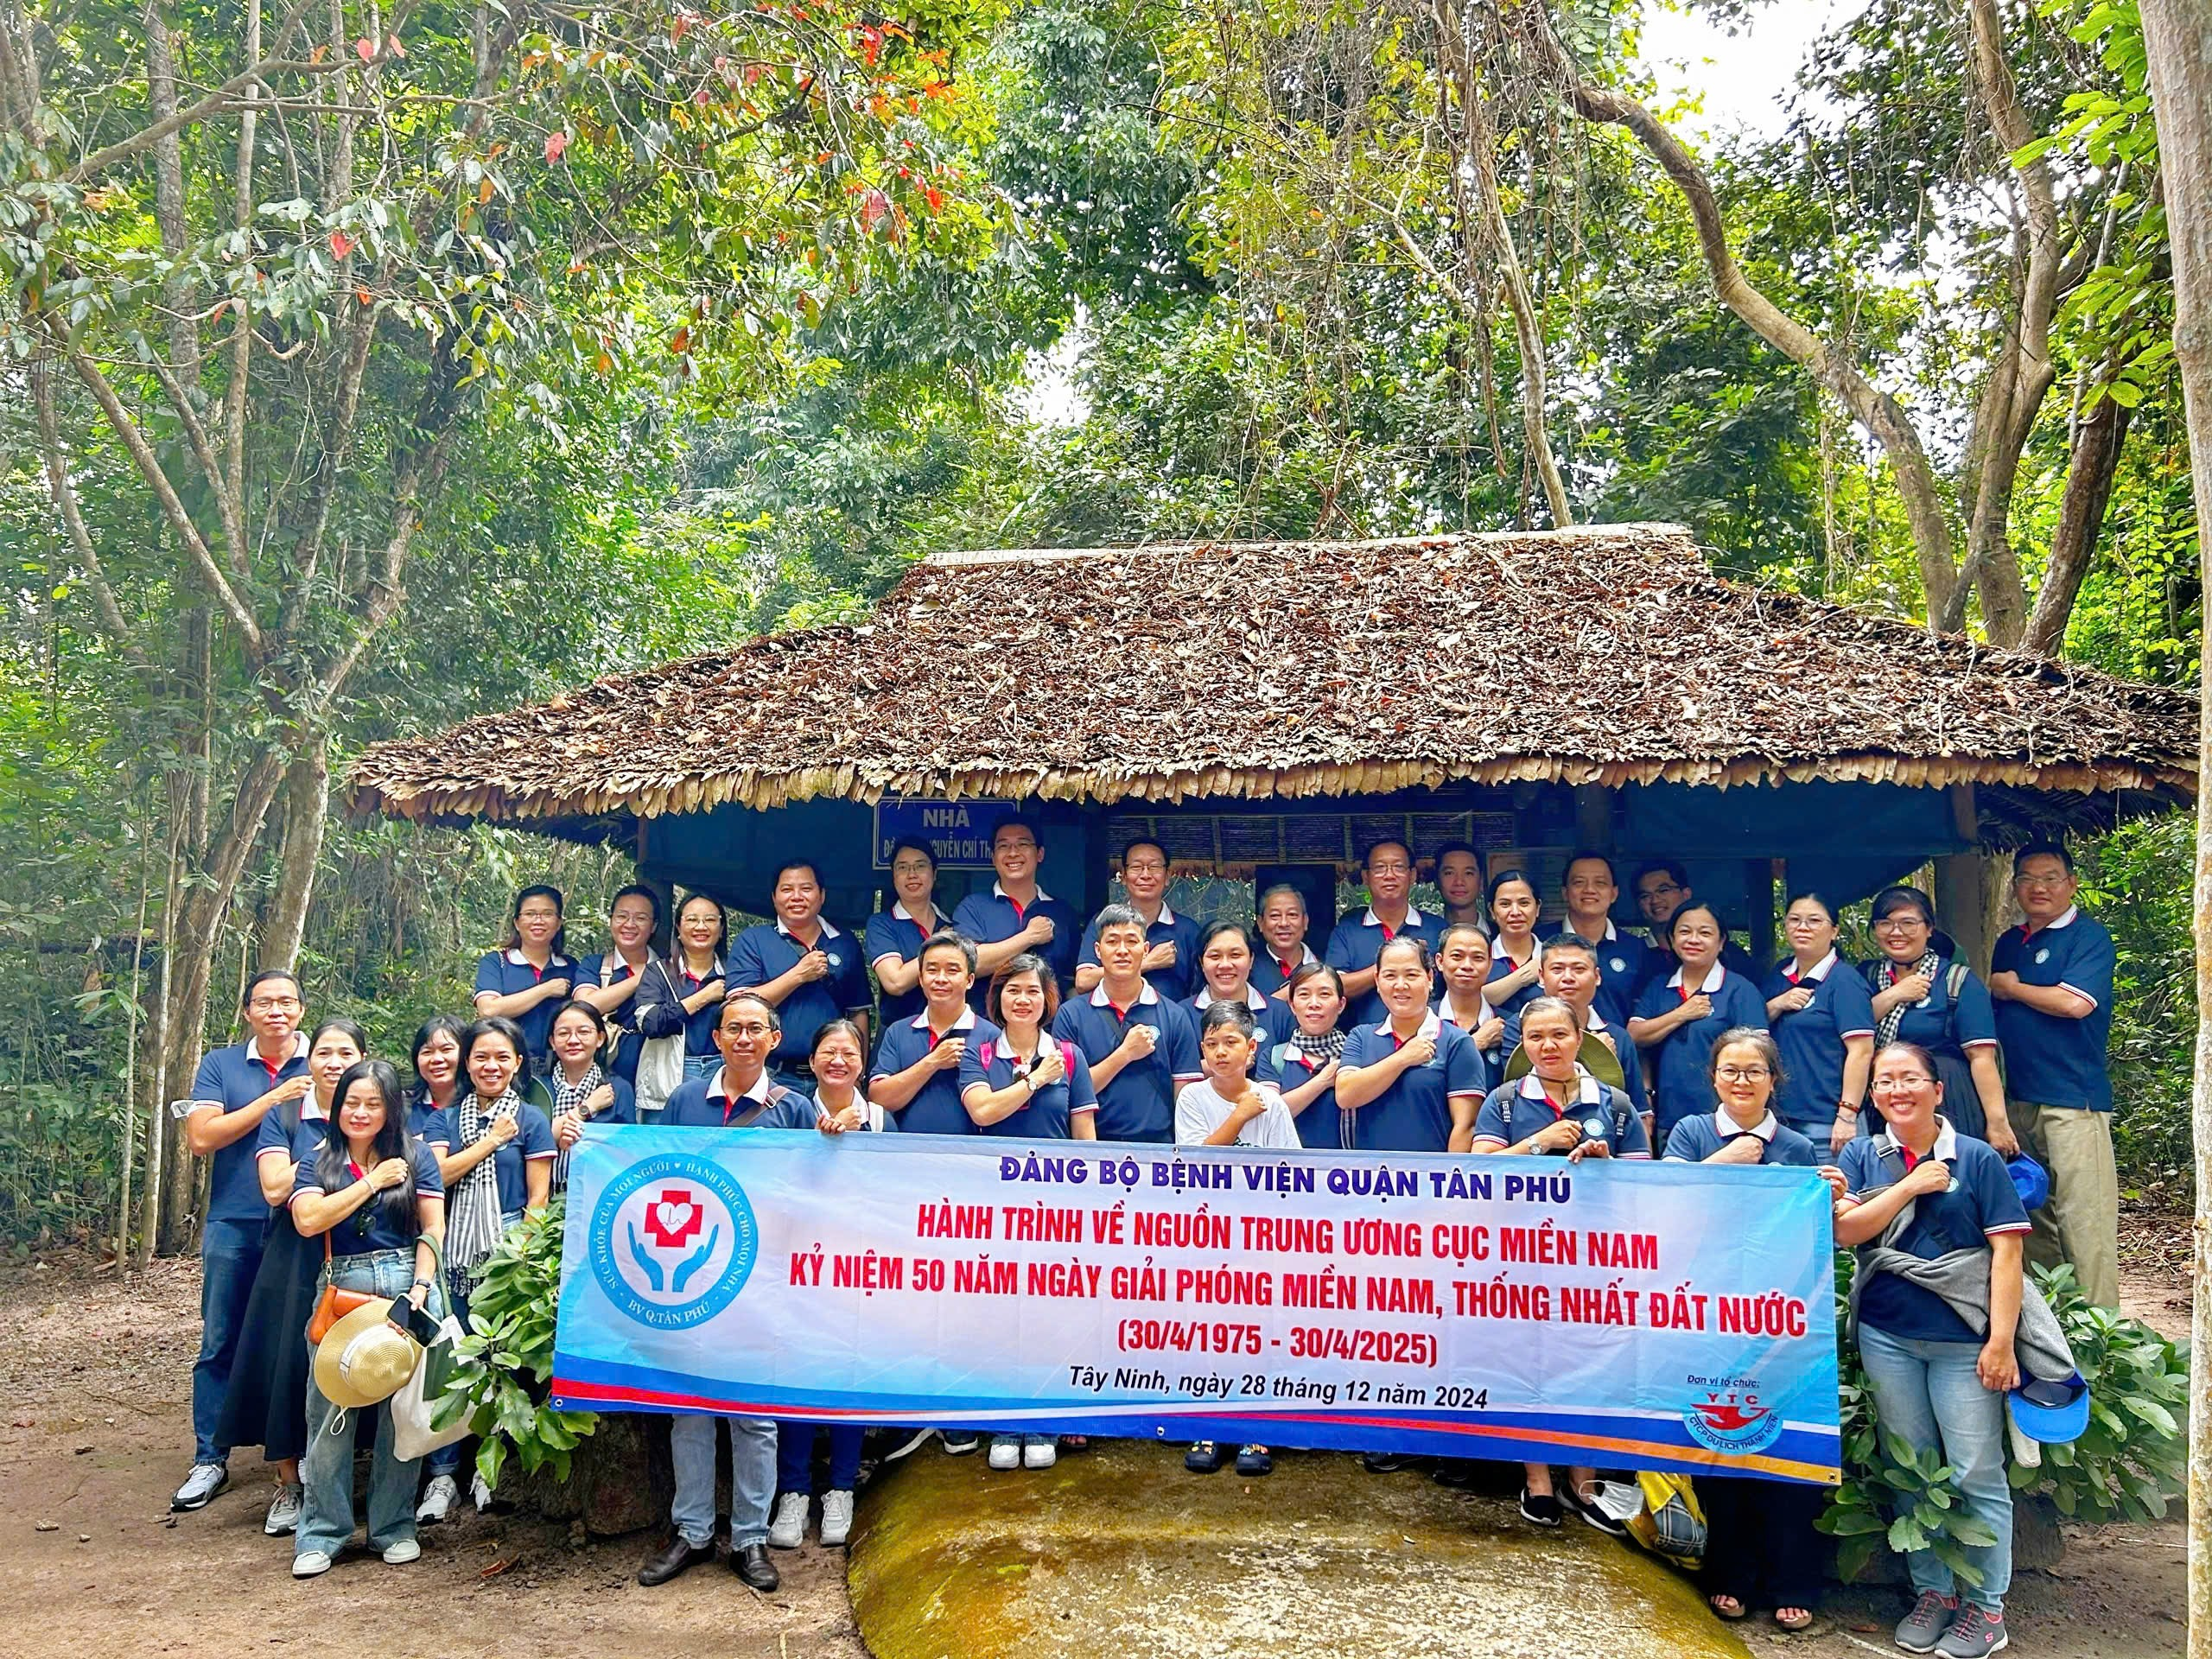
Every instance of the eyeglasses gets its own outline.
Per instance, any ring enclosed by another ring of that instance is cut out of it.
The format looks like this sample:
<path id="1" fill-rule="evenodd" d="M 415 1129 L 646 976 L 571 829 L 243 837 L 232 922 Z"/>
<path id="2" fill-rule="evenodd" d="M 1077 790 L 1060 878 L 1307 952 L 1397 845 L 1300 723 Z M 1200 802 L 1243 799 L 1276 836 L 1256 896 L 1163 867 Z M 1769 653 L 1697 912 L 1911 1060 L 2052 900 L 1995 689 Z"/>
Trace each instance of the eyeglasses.
<path id="1" fill-rule="evenodd" d="M 1764 1080 L 1773 1075 L 1770 1068 L 1762 1065 L 1754 1067 L 1723 1066 L 1717 1069 L 1715 1075 L 1719 1080 L 1732 1083 Z"/>
<path id="2" fill-rule="evenodd" d="M 1877 920 L 1872 925 L 1876 931 L 1904 931 L 1927 928 L 1929 925 L 1924 918 L 1910 915 L 1891 915 Z"/>
<path id="3" fill-rule="evenodd" d="M 1164 862 L 1154 861 L 1128 862 L 1124 866 L 1124 874 L 1161 874 L 1166 873 L 1167 867 Z"/>
<path id="4" fill-rule="evenodd" d="M 743 1023 L 724 1026 L 720 1028 L 727 1034 L 756 1038 L 767 1035 L 772 1028 L 764 1024 L 757 1023 Z"/>
<path id="5" fill-rule="evenodd" d="M 2040 890 L 2062 887 L 2071 878 L 2063 874 L 2050 875 L 2018 874 L 2014 878 L 2014 886 L 2018 888 Z"/>
<path id="6" fill-rule="evenodd" d="M 267 1013 L 290 1010 L 296 1010 L 302 1006 L 297 998 L 283 997 L 280 998 L 257 998 L 248 1004 L 250 1012 Z"/>
<path id="7" fill-rule="evenodd" d="M 1394 861 L 1373 863 L 1367 868 L 1370 875 L 1382 874 L 1403 875 L 1411 874 L 1411 866 L 1404 861 Z"/>
<path id="8" fill-rule="evenodd" d="M 1932 1084 L 1936 1079 L 1923 1074 L 1907 1074 L 1875 1079 L 1872 1086 L 1877 1089 L 1915 1087 L 1924 1084 Z"/>

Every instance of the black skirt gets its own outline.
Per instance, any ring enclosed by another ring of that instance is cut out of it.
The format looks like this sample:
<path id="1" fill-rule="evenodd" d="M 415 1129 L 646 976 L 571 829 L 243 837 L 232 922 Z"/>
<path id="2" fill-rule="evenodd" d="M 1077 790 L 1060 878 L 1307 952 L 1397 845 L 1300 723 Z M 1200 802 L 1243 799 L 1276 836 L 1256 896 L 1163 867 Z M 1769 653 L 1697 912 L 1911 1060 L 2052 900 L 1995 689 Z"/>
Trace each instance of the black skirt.
<path id="1" fill-rule="evenodd" d="M 302 1458 L 307 1446 L 306 1397 L 310 1361 L 305 1332 L 313 1313 L 322 1257 L 320 1244 L 300 1236 L 287 1211 L 275 1215 L 245 1314 L 219 1421 L 218 1444 L 232 1448 L 259 1446 L 269 1460 Z"/>

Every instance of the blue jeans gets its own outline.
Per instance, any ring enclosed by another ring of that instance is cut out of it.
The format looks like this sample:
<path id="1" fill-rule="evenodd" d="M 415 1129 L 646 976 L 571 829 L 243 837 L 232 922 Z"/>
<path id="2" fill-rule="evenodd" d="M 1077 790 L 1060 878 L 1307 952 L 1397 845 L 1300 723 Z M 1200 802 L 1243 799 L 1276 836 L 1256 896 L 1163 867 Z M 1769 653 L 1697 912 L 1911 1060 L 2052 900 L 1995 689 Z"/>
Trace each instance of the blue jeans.
<path id="1" fill-rule="evenodd" d="M 857 1425 L 822 1426 L 805 1421 L 779 1421 L 777 1424 L 778 1446 L 777 1484 L 779 1492 L 811 1494 L 812 1456 L 817 1427 L 829 1436 L 830 1460 L 828 1491 L 852 1491 L 857 1479 L 865 1430 Z"/>
<path id="2" fill-rule="evenodd" d="M 710 1052 L 704 1055 L 686 1055 L 684 1062 L 683 1080 L 710 1079 L 723 1063 L 719 1053 Z"/>
<path id="3" fill-rule="evenodd" d="M 314 1380 L 312 1348 L 306 1405 L 310 1436 L 302 1462 L 303 1509 L 296 1539 L 296 1556 L 316 1551 L 334 1557 L 350 1541 L 354 1526 L 353 1472 L 356 1432 L 364 1413 L 337 1408 L 322 1394 Z M 393 1427 L 390 1412 L 378 1407 L 367 1502 L 368 1543 L 379 1552 L 415 1535 L 414 1507 L 420 1459 L 401 1461 L 393 1452 Z M 319 1282 L 395 1299 L 407 1295 L 416 1272 L 414 1249 L 382 1250 L 336 1257 Z M 442 1305 L 434 1283 L 429 1307 L 435 1315 Z"/>
<path id="4" fill-rule="evenodd" d="M 242 1331 L 242 1323 L 262 1257 L 268 1222 L 265 1217 L 251 1221 L 212 1219 L 206 1224 L 202 1242 L 202 1340 L 192 1374 L 192 1413 L 196 1462 L 225 1462 L 228 1447 L 219 1446 L 214 1439 Z"/>
<path id="5" fill-rule="evenodd" d="M 2005 1405 L 2004 1395 L 1984 1388 L 1975 1370 L 1980 1344 L 1902 1338 L 1862 1325 L 1859 1348 L 1880 1426 L 1916 1449 L 1936 1449 L 1955 1472 L 1968 1513 L 1983 1522 L 1997 1537 L 1992 1547 L 1965 1547 L 1964 1554 L 1983 1576 L 1970 1590 L 1956 1586 L 1951 1569 L 1930 1549 L 1910 1552 L 1907 1561 L 1915 1591 L 1961 1595 L 1969 1603 L 1999 1612 L 2012 1575 L 2012 1505 L 2005 1465 Z"/>
<path id="6" fill-rule="evenodd" d="M 717 1425 L 728 1424 L 732 1453 L 730 1542 L 733 1550 L 766 1542 L 776 1478 L 778 1428 L 772 1420 L 702 1414 L 683 1414 L 671 1418 L 671 1449 L 675 1488 L 671 1517 L 676 1531 L 694 1548 L 710 1546 L 714 1536 Z"/>

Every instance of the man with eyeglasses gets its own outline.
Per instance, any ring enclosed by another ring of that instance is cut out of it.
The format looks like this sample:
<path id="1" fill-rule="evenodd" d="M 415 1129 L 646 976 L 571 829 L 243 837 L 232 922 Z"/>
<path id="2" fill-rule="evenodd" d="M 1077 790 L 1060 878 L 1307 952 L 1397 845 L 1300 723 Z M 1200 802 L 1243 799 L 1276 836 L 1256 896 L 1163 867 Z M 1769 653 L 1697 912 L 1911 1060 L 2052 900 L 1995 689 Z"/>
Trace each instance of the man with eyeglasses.
<path id="1" fill-rule="evenodd" d="M 1649 925 L 1649 945 L 1638 970 L 1635 988 L 1638 992 L 1649 979 L 1671 973 L 1679 965 L 1667 942 L 1667 922 L 1675 910 L 1695 897 L 1685 866 L 1673 859 L 1648 860 L 1637 867 L 1631 882 L 1638 908 Z M 1764 970 L 1726 934 L 1721 941 L 1720 961 L 1726 968 L 1752 981 L 1755 985 L 1762 980 Z"/>
<path id="2" fill-rule="evenodd" d="M 1388 1013 L 1376 988 L 1377 960 L 1384 944 L 1406 934 L 1421 938 L 1433 954 L 1438 948 L 1442 923 L 1439 918 L 1425 916 L 1410 904 L 1414 864 L 1406 842 L 1387 836 L 1370 844 L 1362 862 L 1370 902 L 1363 914 L 1346 916 L 1332 931 L 1324 959 L 1340 972 L 1347 1003 L 1340 1025 L 1346 1031 L 1382 1021 Z"/>
<path id="3" fill-rule="evenodd" d="M 729 1567 L 750 1588 L 767 1593 L 779 1588 L 779 1576 L 767 1549 L 770 1510 L 777 1486 L 777 1428 L 773 1420 L 734 1414 L 689 1413 L 671 1416 L 670 1434 L 674 1492 L 671 1503 L 672 1538 L 641 1566 L 637 1576 L 641 1586 L 656 1586 L 714 1559 L 718 1423 L 728 1423 L 731 1446 Z M 778 1012 L 754 991 L 740 990 L 722 1003 L 714 1036 L 724 1064 L 710 1077 L 689 1078 L 671 1094 L 659 1120 L 660 1128 L 823 1128 L 822 1116 L 806 1093 L 776 1084 L 767 1065 L 783 1031 Z"/>
<path id="4" fill-rule="evenodd" d="M 2110 1122 L 2113 1099 L 2107 1059 L 2117 952 L 2107 930 L 2075 905 L 2077 881 L 2070 854 L 2063 845 L 2043 841 L 2024 846 L 2014 855 L 2013 892 L 2024 921 L 1999 938 L 1993 951 L 1988 987 L 2005 1061 L 2012 1127 L 2050 1175 L 2050 1198 L 2031 1215 L 2029 1260 L 2044 1267 L 2070 1261 L 2085 1297 L 2101 1306 L 2118 1311 L 2117 1180 Z"/>
<path id="5" fill-rule="evenodd" d="M 192 1414 L 195 1447 L 193 1466 L 171 1502 L 174 1511 L 201 1509 L 227 1485 L 227 1449 L 215 1437 L 251 1294 L 259 1266 L 270 1211 L 255 1169 L 255 1138 L 268 1111 L 305 1096 L 309 1086 L 301 985 L 288 969 L 266 969 L 250 979 L 240 1001 L 250 1035 L 243 1044 L 207 1053 L 196 1075 L 184 1127 L 189 1151 L 212 1162 L 209 1203 L 202 1232 L 202 1339 L 193 1372 Z"/>
<path id="6" fill-rule="evenodd" d="M 1122 851 L 1119 872 L 1128 905 L 1147 925 L 1147 947 L 1142 960 L 1142 976 L 1165 1000 L 1185 1003 L 1198 985 L 1198 926 L 1193 918 L 1173 912 L 1164 899 L 1170 874 L 1166 849 L 1156 841 L 1141 838 L 1131 841 Z M 1098 956 L 1096 920 L 1084 932 L 1074 975 L 1075 991 L 1088 995 L 1105 977 Z"/>
<path id="7" fill-rule="evenodd" d="M 1042 832 L 1033 820 L 1017 814 L 1003 820 L 993 835 L 992 860 L 996 879 L 988 893 L 970 893 L 955 908 L 952 926 L 977 946 L 976 981 L 969 1001 L 979 1014 L 985 1013 L 990 977 L 1015 956 L 1031 951 L 1045 958 L 1064 988 L 1072 981 L 1076 948 L 1082 935 L 1078 915 L 1070 905 L 1042 889 L 1038 875 L 1046 853 Z"/>

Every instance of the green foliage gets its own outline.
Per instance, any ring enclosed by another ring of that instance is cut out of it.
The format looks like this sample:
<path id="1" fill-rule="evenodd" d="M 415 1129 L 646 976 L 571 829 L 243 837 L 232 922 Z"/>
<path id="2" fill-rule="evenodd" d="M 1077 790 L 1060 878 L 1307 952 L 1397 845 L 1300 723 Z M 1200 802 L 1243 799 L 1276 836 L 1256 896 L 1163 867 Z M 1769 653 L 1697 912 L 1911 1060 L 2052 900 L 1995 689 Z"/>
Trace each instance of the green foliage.
<path id="1" fill-rule="evenodd" d="M 2086 1302 L 2069 1267 L 2030 1269 L 2059 1321 L 2093 1397 L 2090 1425 L 2075 1443 L 2044 1446 L 2039 1468 L 2012 1467 L 2010 1479 L 2018 1496 L 2047 1495 L 2065 1517 L 2089 1522 L 2140 1521 L 2161 1517 L 2181 1485 L 2186 1446 L 2179 1420 L 2186 1409 L 2190 1370 L 2183 1351 L 2145 1326 Z M 1838 1252 L 1836 1281 L 1844 1478 L 1818 1527 L 1838 1540 L 1838 1570 L 1847 1580 L 1857 1575 L 1879 1550 L 1931 1549 L 1968 1586 L 1980 1580 L 1965 1549 L 1995 1541 L 1984 1525 L 1967 1512 L 1953 1472 L 1934 1448 L 1914 1449 L 1880 1426 L 1856 1349 L 1845 1338 L 1855 1254 Z"/>
<path id="2" fill-rule="evenodd" d="M 435 1419 L 443 1426 L 467 1414 L 481 1439 L 476 1468 L 494 1488 L 511 1455 L 528 1474 L 548 1469 L 556 1479 L 567 1479 L 573 1450 L 596 1426 L 596 1414 L 556 1410 L 547 1403 L 553 1363 L 565 1201 L 556 1198 L 544 1210 L 527 1211 L 522 1224 L 505 1236 L 471 1294 L 467 1334 L 458 1344 L 458 1360 Z"/>
<path id="3" fill-rule="evenodd" d="M 2126 825 L 2088 849 L 2081 863 L 2082 900 L 2113 932 L 2116 950 L 2115 1007 L 2109 1052 L 2115 1105 L 2113 1127 L 2117 1162 L 2128 1194 L 2168 1208 L 2185 1205 L 2194 1192 L 2194 1167 L 2190 1090 L 2197 1015 L 2188 876 L 2193 866 L 2194 823 L 2185 814 Z"/>

